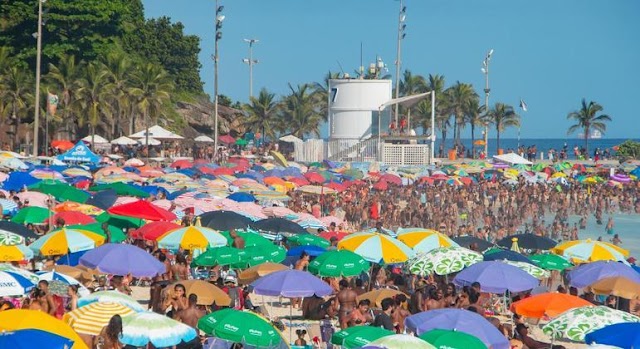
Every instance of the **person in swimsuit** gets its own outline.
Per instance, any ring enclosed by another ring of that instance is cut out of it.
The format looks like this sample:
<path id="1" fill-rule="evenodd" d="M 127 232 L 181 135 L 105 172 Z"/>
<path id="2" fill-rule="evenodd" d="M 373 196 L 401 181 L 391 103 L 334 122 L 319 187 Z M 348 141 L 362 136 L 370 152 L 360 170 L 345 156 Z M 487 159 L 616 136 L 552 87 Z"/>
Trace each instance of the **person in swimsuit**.
<path id="1" fill-rule="evenodd" d="M 93 347 L 100 349 L 120 349 L 124 347 L 120 341 L 120 337 L 122 334 L 122 321 L 121 316 L 116 314 L 112 317 L 107 325 L 103 328 L 98 336 L 94 340 Z"/>
<path id="2" fill-rule="evenodd" d="M 341 329 L 346 329 L 348 326 L 348 322 L 350 318 L 352 313 L 356 307 L 357 298 L 357 294 L 349 285 L 348 281 L 343 279 L 339 281 L 340 291 L 337 295 L 338 300 L 340 305 L 339 312 L 339 320 Z"/>
<path id="3" fill-rule="evenodd" d="M 348 322 L 349 327 L 367 325 L 373 322 L 373 317 L 370 311 L 370 301 L 365 299 L 359 302 L 357 308 L 351 314 L 351 316 Z"/>

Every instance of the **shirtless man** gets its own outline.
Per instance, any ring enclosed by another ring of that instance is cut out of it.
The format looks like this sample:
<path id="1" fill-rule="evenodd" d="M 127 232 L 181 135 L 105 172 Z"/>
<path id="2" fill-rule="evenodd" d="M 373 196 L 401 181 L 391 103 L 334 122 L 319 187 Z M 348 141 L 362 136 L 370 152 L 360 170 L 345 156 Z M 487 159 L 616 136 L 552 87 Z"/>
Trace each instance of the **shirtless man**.
<path id="1" fill-rule="evenodd" d="M 396 306 L 391 315 L 393 321 L 396 326 L 396 331 L 400 334 L 404 333 L 405 327 L 405 319 L 412 314 L 402 306 L 407 300 L 406 296 L 402 294 L 395 296 L 395 302 Z"/>
<path id="2" fill-rule="evenodd" d="M 232 247 L 240 249 L 244 249 L 245 247 L 245 240 L 241 237 L 238 234 L 235 230 L 236 229 L 231 229 L 230 233 L 229 233 L 231 238 L 233 239 Z"/>
<path id="3" fill-rule="evenodd" d="M 445 303 L 444 296 L 442 289 L 437 288 L 439 289 L 432 289 L 431 296 L 431 297 L 427 302 L 427 310 L 431 310 L 444 308 L 445 307 Z"/>
<path id="4" fill-rule="evenodd" d="M 309 264 L 309 260 L 310 258 L 308 253 L 307 252 L 303 252 L 300 257 L 298 261 L 296 261 L 295 268 L 297 270 L 303 270 L 301 271 L 307 270 Z"/>
<path id="5" fill-rule="evenodd" d="M 370 305 L 370 301 L 366 299 L 359 301 L 357 308 L 352 313 L 348 323 L 349 326 L 358 326 L 367 325 L 373 322 L 373 318 L 371 313 L 369 309 Z"/>
<path id="6" fill-rule="evenodd" d="M 180 321 L 185 324 L 197 330 L 197 324 L 199 319 L 205 315 L 206 315 L 204 311 L 198 308 L 197 303 L 198 298 L 197 295 L 192 293 L 188 298 L 188 307 L 184 309 L 177 312 L 176 316 L 176 320 Z"/>
<path id="7" fill-rule="evenodd" d="M 354 309 L 356 308 L 357 296 L 356 292 L 350 288 L 348 281 L 343 279 L 339 283 L 340 291 L 337 295 L 338 300 L 340 305 L 339 312 L 339 321 L 341 329 L 346 329 L 348 326 L 348 322 Z"/>
<path id="8" fill-rule="evenodd" d="M 38 288 L 42 291 L 43 297 L 41 304 L 40 304 L 42 311 L 51 315 L 55 315 L 56 311 L 56 306 L 52 296 L 49 291 L 48 286 L 49 288 L 49 283 L 45 280 L 41 280 L 38 284 Z"/>

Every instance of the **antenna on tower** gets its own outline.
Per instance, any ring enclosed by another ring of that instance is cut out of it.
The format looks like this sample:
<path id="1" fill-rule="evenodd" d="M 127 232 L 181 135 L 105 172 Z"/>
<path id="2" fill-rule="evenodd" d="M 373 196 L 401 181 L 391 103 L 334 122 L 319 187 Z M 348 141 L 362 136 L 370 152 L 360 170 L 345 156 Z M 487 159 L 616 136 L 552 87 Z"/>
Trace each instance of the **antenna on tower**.
<path id="1" fill-rule="evenodd" d="M 360 47 L 360 61 L 359 74 L 359 78 L 362 79 L 364 78 L 364 74 L 363 57 L 363 44 L 361 40 Z"/>
<path id="2" fill-rule="evenodd" d="M 340 62 L 338 60 L 337 62 L 344 78 L 346 75 L 346 73 L 345 73 L 343 68 Z"/>

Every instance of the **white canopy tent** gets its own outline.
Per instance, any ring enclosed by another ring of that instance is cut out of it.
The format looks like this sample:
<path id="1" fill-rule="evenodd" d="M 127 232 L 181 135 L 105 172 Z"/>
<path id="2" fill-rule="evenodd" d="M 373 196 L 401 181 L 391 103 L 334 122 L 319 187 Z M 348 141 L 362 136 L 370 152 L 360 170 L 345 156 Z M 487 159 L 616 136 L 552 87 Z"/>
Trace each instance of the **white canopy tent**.
<path id="1" fill-rule="evenodd" d="M 215 143 L 215 142 L 211 137 L 203 135 L 202 135 L 195 138 L 194 139 L 195 142 L 210 143 Z"/>
<path id="2" fill-rule="evenodd" d="M 89 143 L 102 144 L 109 144 L 109 141 L 106 139 L 98 135 L 89 135 L 83 138 L 82 137 L 82 141 Z"/>
<path id="3" fill-rule="evenodd" d="M 279 140 L 284 142 L 295 143 L 302 143 L 303 141 L 299 138 L 293 135 L 285 135 L 287 136 L 280 137 Z"/>
<path id="4" fill-rule="evenodd" d="M 183 137 L 163 128 L 158 125 L 154 125 L 148 129 L 149 133 L 148 136 L 156 139 L 157 140 L 176 140 L 185 139 Z M 147 134 L 146 135 L 146 129 L 141 131 L 140 131 L 129 136 L 131 138 L 138 139 L 142 138 L 146 138 Z"/>
<path id="5" fill-rule="evenodd" d="M 514 153 L 507 153 L 509 154 L 498 155 L 494 155 L 493 157 L 494 161 L 496 161 L 509 164 L 510 165 L 522 164 L 527 165 L 532 165 L 533 163 L 522 157 Z"/>
<path id="6" fill-rule="evenodd" d="M 122 136 L 118 138 L 111 141 L 111 144 L 120 145 L 136 145 L 137 143 L 138 142 L 134 140 L 125 136 Z"/>
<path id="7" fill-rule="evenodd" d="M 149 137 L 148 140 L 148 144 L 154 146 L 160 145 L 161 143 L 161 141 L 151 137 Z M 142 145 L 146 145 L 147 144 L 147 140 L 146 137 L 141 139 L 140 139 L 136 142 Z"/>

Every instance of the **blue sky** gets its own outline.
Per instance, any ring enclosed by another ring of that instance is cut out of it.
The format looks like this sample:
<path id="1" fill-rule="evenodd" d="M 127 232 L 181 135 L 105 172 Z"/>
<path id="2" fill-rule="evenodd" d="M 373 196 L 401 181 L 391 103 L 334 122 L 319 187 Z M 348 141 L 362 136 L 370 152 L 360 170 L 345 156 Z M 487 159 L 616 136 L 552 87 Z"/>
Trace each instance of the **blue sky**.
<path id="1" fill-rule="evenodd" d="M 448 86 L 458 81 L 472 83 L 479 94 L 483 94 L 484 77 L 480 70 L 484 56 L 490 47 L 495 50 L 491 63 L 491 105 L 497 101 L 517 106 L 521 97 L 528 105 L 528 112 L 522 114 L 522 136 L 530 138 L 565 138 L 568 126 L 567 113 L 578 108 L 582 97 L 599 102 L 614 121 L 608 125 L 607 138 L 637 138 L 640 133 L 638 100 L 640 91 L 640 0 L 405 0 L 407 35 L 403 43 L 402 67 L 420 75 L 444 74 Z M 360 64 L 360 45 L 362 41 L 365 66 L 380 54 L 395 79 L 396 35 L 399 1 L 390 0 L 221 0 L 224 10 L 223 38 L 220 42 L 220 92 L 243 102 L 248 101 L 249 69 L 241 60 L 248 56 L 248 47 L 243 38 L 256 38 L 261 41 L 254 46 L 254 58 L 261 62 L 254 67 L 254 95 L 263 86 L 278 94 L 287 94 L 289 82 L 293 85 L 321 80 L 328 71 L 340 71 L 338 61 L 346 72 L 353 74 Z M 186 33 L 201 37 L 201 73 L 207 93 L 213 93 L 213 76 L 214 0 L 143 0 L 147 17 L 167 16 L 184 24 Z M 517 130 L 505 131 L 504 137 L 515 137 Z"/>

